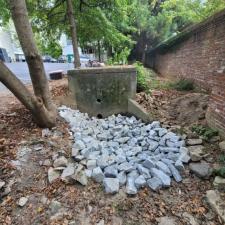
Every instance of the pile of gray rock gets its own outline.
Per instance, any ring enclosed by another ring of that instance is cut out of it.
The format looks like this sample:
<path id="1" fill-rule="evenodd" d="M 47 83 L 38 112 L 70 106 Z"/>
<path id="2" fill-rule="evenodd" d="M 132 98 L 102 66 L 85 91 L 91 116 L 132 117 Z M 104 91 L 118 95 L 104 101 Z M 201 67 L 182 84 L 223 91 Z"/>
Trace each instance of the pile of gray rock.
<path id="1" fill-rule="evenodd" d="M 86 114 L 63 106 L 59 108 L 60 115 L 69 123 L 74 142 L 72 149 L 72 155 L 74 163 L 68 165 L 63 171 L 61 177 L 65 178 L 77 176 L 83 179 L 83 183 L 86 184 L 85 176 L 93 178 L 96 182 L 103 183 L 106 193 L 117 193 L 120 187 L 125 186 L 126 194 L 135 195 L 140 188 L 147 186 L 156 191 L 163 187 L 170 187 L 172 178 L 177 182 L 183 181 L 180 172 L 184 167 L 183 164 L 189 162 L 190 158 L 188 154 L 188 150 L 185 146 L 185 141 L 179 136 L 160 126 L 160 122 L 155 121 L 147 125 L 134 117 L 127 117 L 120 115 L 113 115 L 104 119 L 91 118 Z M 59 166 L 66 165 L 66 159 L 53 162 Z"/>

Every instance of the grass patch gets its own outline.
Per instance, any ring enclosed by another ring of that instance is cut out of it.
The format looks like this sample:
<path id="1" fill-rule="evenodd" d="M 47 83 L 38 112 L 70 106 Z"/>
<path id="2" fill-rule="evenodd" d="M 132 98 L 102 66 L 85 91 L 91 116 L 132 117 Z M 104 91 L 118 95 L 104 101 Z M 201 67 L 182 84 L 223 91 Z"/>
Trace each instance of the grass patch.
<path id="1" fill-rule="evenodd" d="M 163 79 L 159 79 L 161 78 L 156 76 L 158 75 L 152 70 L 144 67 L 142 63 L 138 62 L 137 62 L 133 64 L 136 68 L 137 72 L 137 92 L 144 92 L 148 93 L 152 90 L 170 90 L 172 89 L 180 91 L 190 91 L 195 89 L 194 83 L 192 80 L 184 79 L 180 79 L 176 81 L 174 81 Z"/>
<path id="2" fill-rule="evenodd" d="M 171 82 L 163 80 L 160 80 L 155 77 L 151 77 L 148 83 L 149 83 L 149 89 L 152 90 L 167 90 L 172 89 L 171 86 Z"/>
<path id="3" fill-rule="evenodd" d="M 213 170 L 213 175 L 215 176 L 219 176 L 223 178 L 225 178 L 225 154 L 223 154 L 219 156 L 218 161 L 222 164 L 220 168 L 216 169 Z"/>
<path id="4" fill-rule="evenodd" d="M 212 128 L 206 126 L 198 125 L 193 125 L 192 127 L 192 131 L 196 133 L 200 136 L 202 136 L 205 141 L 207 141 L 211 139 L 213 137 L 218 135 L 218 131 Z"/>
<path id="5" fill-rule="evenodd" d="M 172 88 L 179 91 L 189 91 L 194 90 L 195 86 L 194 88 L 194 82 L 190 80 L 185 79 L 181 79 L 175 82 L 170 84 L 171 85 L 171 89 Z"/>
<path id="6" fill-rule="evenodd" d="M 223 178 L 225 178 L 225 166 L 222 167 L 218 169 L 215 169 L 213 172 L 213 173 L 215 176 L 219 176 Z"/>

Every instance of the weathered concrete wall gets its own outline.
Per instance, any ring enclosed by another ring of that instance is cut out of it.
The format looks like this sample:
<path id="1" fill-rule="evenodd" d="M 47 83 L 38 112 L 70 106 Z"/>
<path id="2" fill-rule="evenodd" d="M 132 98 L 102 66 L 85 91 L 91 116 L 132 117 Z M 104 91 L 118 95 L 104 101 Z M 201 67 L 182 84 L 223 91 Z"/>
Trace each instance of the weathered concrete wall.
<path id="1" fill-rule="evenodd" d="M 146 65 L 154 69 L 159 73 L 165 76 L 168 76 L 176 78 L 180 78 L 191 79 L 204 89 L 212 91 L 209 108 L 207 114 L 207 118 L 209 125 L 218 129 L 225 137 L 225 80 L 224 76 L 225 70 L 225 9 L 205 21 L 190 28 L 185 31 L 178 37 L 172 39 L 164 43 L 147 53 L 146 58 Z"/>
<path id="2" fill-rule="evenodd" d="M 114 114 L 123 113 L 127 113 L 128 109 L 128 99 L 132 99 L 135 98 L 137 81 L 136 80 L 136 69 L 132 65 L 127 67 L 111 67 L 93 68 L 77 69 L 68 71 L 69 84 L 69 88 L 76 101 L 78 109 L 82 112 L 87 112 L 90 116 L 105 117 Z"/>

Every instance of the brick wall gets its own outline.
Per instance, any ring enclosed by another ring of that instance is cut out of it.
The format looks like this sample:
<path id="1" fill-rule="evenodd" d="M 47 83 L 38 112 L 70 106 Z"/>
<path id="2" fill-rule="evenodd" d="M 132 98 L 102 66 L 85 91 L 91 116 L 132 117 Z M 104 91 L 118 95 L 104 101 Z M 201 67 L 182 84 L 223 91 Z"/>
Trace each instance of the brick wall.
<path id="1" fill-rule="evenodd" d="M 212 92 L 209 109 L 207 116 L 210 125 L 221 130 L 225 137 L 225 80 L 224 76 L 225 68 L 225 9 L 201 23 L 189 28 L 176 38 L 175 38 L 163 43 L 150 51 L 146 55 L 146 65 L 156 70 L 159 74 L 176 78 L 180 78 L 181 77 L 192 80 L 205 89 L 211 90 Z"/>
<path id="2" fill-rule="evenodd" d="M 215 77 L 215 78 L 212 83 L 212 92 L 210 98 L 210 100 L 206 117 L 209 125 L 219 130 L 220 130 L 221 134 L 225 137 L 225 73 L 221 74 L 217 74 Z"/>

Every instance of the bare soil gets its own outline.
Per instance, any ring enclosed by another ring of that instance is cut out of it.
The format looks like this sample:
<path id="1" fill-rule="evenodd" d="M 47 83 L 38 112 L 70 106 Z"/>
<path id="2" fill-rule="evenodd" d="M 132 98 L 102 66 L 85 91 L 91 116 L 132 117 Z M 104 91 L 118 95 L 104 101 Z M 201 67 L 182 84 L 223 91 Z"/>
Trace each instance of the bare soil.
<path id="1" fill-rule="evenodd" d="M 187 167 L 183 173 L 183 182 L 178 184 L 174 182 L 170 188 L 162 190 L 158 192 L 153 192 L 147 188 L 143 189 L 134 197 L 128 197 L 122 189 L 118 195 L 110 196 L 105 194 L 102 186 L 91 181 L 85 188 L 77 184 L 70 185 L 58 180 L 51 184 L 48 183 L 47 176 L 47 171 L 50 166 L 40 166 L 41 162 L 48 159 L 52 162 L 52 157 L 58 152 L 69 157 L 71 149 L 71 141 L 68 134 L 68 125 L 62 119 L 58 119 L 57 127 L 54 129 L 57 134 L 46 138 L 42 138 L 42 129 L 36 126 L 27 110 L 11 95 L 1 95 L 0 122 L 0 178 L 6 182 L 6 186 L 10 187 L 9 193 L 2 194 L 7 191 L 5 187 L 0 192 L 0 224 L 27 225 L 59 225 L 69 224 L 90 225 L 95 224 L 104 218 L 105 224 L 122 225 L 139 225 L 143 224 L 154 225 L 158 224 L 159 218 L 163 216 L 174 217 L 179 225 L 193 225 L 187 217 L 187 214 L 196 221 L 200 225 L 217 225 L 222 224 L 217 217 L 211 210 L 205 200 L 205 194 L 207 190 L 212 189 L 212 178 L 209 180 L 201 180 L 190 173 Z M 142 94 L 137 96 L 138 101 L 158 119 L 169 126 L 171 124 L 178 125 L 182 120 L 181 127 L 186 125 L 197 120 L 204 120 L 203 116 L 192 121 L 192 115 L 193 109 L 186 108 L 190 103 L 189 93 L 181 93 L 170 90 L 165 93 L 156 92 L 152 95 L 155 100 L 150 99 Z M 67 79 L 59 80 L 50 83 L 53 99 L 57 105 L 65 104 L 70 105 L 75 104 L 70 100 L 67 88 Z M 212 153 L 213 161 L 216 161 L 216 156 L 220 154 L 217 144 L 211 144 L 208 151 Z M 200 108 L 199 115 L 205 112 L 206 97 L 196 97 Z M 58 200 L 61 204 L 60 210 L 57 213 L 52 211 L 51 206 L 51 200 Z M 21 196 L 28 196 L 29 200 L 24 207 L 18 207 L 17 202 Z M 20 170 L 13 166 L 12 160 L 18 160 L 20 159 L 22 163 Z M 21 155 L 21 147 L 27 147 L 28 149 L 25 153 Z M 36 146 L 41 146 L 42 150 L 38 151 L 34 150 Z M 171 111 L 177 117 L 171 116 Z M 203 104 L 200 100 L 204 100 Z"/>

